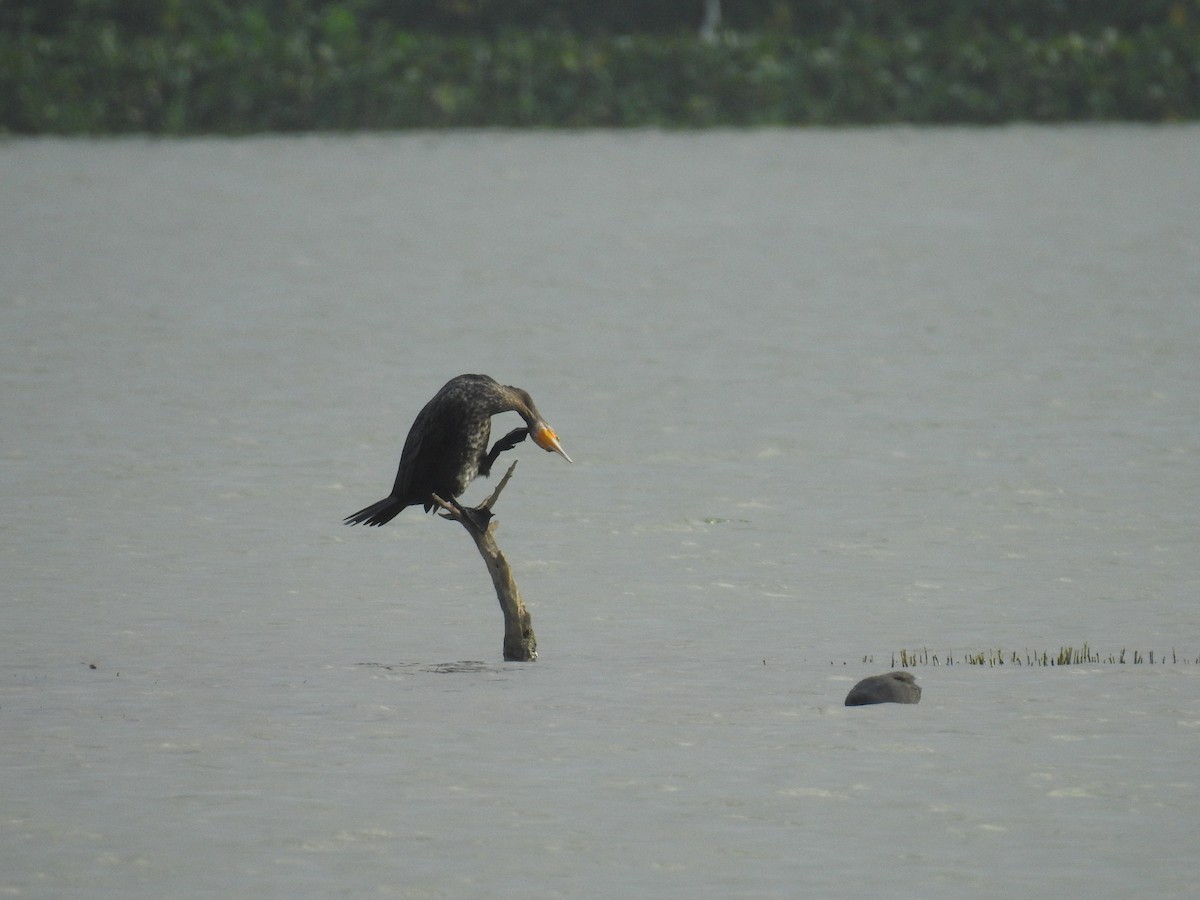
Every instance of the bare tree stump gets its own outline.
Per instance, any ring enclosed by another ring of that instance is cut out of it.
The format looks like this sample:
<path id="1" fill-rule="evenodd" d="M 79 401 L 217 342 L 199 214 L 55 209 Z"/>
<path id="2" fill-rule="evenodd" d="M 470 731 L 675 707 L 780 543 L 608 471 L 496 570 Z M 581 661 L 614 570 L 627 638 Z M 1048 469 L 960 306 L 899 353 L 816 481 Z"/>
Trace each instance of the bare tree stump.
<path id="1" fill-rule="evenodd" d="M 494 532 L 498 526 L 490 510 L 511 477 L 516 465 L 514 461 L 493 492 L 478 508 L 465 508 L 454 502 L 447 502 L 434 493 L 433 498 L 443 511 L 442 516 L 460 523 L 471 536 L 489 571 L 504 618 L 503 658 L 507 661 L 531 661 L 537 658 L 537 643 L 531 622 L 531 617 L 523 602 L 507 561 L 495 541 Z"/>

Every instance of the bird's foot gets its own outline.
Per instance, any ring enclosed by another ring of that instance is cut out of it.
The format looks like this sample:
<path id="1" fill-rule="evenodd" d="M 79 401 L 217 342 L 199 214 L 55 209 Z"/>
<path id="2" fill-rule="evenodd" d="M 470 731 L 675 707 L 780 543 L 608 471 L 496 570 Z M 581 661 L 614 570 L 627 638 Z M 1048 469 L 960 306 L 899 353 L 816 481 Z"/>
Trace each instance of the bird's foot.
<path id="1" fill-rule="evenodd" d="M 497 441 L 483 459 L 479 467 L 478 474 L 486 477 L 490 475 L 491 468 L 501 453 L 513 449 L 516 445 L 525 440 L 529 433 L 529 429 L 525 426 L 513 430 Z"/>
<path id="2" fill-rule="evenodd" d="M 493 513 L 489 509 L 482 507 L 467 507 L 459 505 L 458 509 L 463 518 L 467 520 L 477 529 L 481 532 L 486 532 L 493 517 Z"/>
<path id="3" fill-rule="evenodd" d="M 453 499 L 446 501 L 434 494 L 434 499 L 444 511 L 440 514 L 446 518 L 454 519 L 468 525 L 482 533 L 486 532 L 493 516 L 487 503 L 479 507 L 471 507 L 465 506 Z"/>

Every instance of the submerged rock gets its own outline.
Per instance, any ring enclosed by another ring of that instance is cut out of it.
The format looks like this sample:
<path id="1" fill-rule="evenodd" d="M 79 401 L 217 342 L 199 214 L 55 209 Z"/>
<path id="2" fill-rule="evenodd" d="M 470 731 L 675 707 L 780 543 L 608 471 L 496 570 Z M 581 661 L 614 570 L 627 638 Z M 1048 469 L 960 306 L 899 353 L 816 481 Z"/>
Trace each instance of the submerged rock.
<path id="1" fill-rule="evenodd" d="M 923 690 L 915 682 L 914 676 L 906 671 L 894 671 L 886 674 L 871 676 L 862 680 L 853 687 L 845 699 L 845 706 L 856 706 L 891 702 L 915 704 L 919 702 Z"/>

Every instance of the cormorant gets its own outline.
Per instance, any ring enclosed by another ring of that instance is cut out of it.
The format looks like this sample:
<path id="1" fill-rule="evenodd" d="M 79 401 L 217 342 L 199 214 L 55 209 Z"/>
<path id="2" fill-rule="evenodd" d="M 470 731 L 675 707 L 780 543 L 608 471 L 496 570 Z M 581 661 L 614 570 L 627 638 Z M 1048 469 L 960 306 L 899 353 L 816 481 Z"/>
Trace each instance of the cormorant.
<path id="1" fill-rule="evenodd" d="M 434 506 L 433 493 L 452 504 L 478 474 L 487 476 L 500 453 L 510 449 L 530 435 L 538 446 L 571 461 L 559 443 L 556 433 L 542 417 L 529 394 L 522 389 L 500 384 L 487 375 L 463 374 L 448 381 L 418 414 L 406 438 L 394 486 L 389 496 L 345 518 L 344 523 L 377 526 L 387 523 L 406 507 L 420 503 L 427 512 Z M 513 429 L 488 451 L 492 415 L 514 410 L 527 422 L 527 427 Z"/>

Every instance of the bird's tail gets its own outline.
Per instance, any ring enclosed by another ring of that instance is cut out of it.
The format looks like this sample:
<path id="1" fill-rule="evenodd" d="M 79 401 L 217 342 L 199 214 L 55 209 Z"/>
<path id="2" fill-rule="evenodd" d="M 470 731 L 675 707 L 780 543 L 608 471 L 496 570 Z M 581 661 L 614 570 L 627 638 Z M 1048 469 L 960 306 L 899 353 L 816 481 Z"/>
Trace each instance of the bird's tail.
<path id="1" fill-rule="evenodd" d="M 381 526 L 390 521 L 404 509 L 408 504 L 399 497 L 389 496 L 345 518 L 343 523 L 348 525 L 363 524 L 370 526 Z"/>

